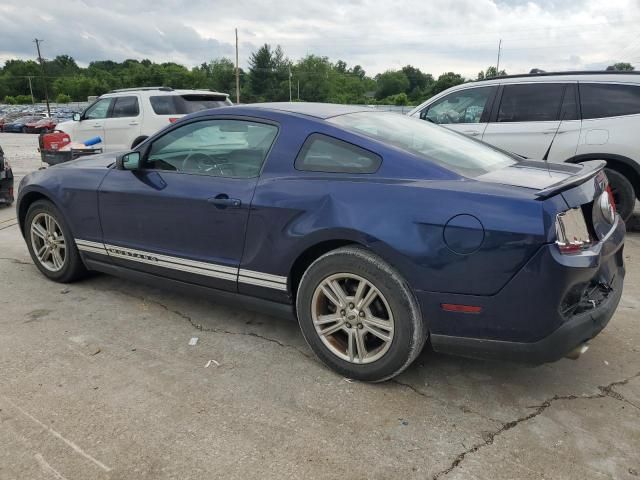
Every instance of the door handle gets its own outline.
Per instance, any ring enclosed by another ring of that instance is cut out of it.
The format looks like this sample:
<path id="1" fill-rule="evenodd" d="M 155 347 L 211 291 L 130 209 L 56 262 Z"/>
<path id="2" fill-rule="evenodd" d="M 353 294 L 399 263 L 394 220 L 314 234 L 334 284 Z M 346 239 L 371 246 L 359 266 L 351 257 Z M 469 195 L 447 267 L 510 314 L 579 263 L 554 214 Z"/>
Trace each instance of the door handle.
<path id="1" fill-rule="evenodd" d="M 95 128 L 100 128 L 103 126 L 100 124 L 93 124 L 92 126 Z"/>
<path id="2" fill-rule="evenodd" d="M 211 198 L 210 197 L 207 201 L 212 204 L 219 208 L 224 208 L 228 207 L 235 208 L 239 208 L 242 204 L 240 199 L 233 198 L 229 198 L 229 196 L 225 194 L 220 194 L 215 197 Z"/>
<path id="3" fill-rule="evenodd" d="M 464 132 L 464 133 L 469 136 L 479 136 L 480 134 L 479 132 L 471 130 L 467 131 Z"/>
<path id="4" fill-rule="evenodd" d="M 129 125 L 133 126 L 138 125 L 139 125 L 139 122 L 130 122 Z"/>

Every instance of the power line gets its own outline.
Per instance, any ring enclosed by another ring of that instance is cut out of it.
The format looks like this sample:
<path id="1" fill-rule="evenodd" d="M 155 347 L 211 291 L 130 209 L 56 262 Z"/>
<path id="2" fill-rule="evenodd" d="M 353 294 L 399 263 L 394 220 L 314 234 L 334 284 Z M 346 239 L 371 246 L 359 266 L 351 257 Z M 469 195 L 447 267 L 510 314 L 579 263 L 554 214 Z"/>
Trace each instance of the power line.
<path id="1" fill-rule="evenodd" d="M 240 73 L 239 66 L 238 40 L 238 31 L 236 27 L 235 32 L 235 42 L 236 64 L 235 72 L 236 86 L 236 103 L 239 104 L 240 102 L 240 82 L 239 77 Z"/>

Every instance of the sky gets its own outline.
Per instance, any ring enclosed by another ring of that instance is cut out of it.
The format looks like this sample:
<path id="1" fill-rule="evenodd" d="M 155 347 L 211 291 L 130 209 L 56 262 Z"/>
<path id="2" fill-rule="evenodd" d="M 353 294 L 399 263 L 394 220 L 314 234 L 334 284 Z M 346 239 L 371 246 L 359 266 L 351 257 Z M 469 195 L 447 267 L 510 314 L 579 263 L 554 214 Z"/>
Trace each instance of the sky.
<path id="1" fill-rule="evenodd" d="M 500 67 L 511 73 L 527 73 L 532 67 L 552 71 L 603 68 L 617 61 L 627 61 L 640 68 L 640 0 L 402 0 L 398 1 L 360 0 L 272 0 L 268 1 L 228 0 L 31 0 L 23 2 L 0 0 L 0 63 L 12 58 L 32 59 L 36 57 L 33 38 L 45 39 L 41 49 L 45 58 L 68 53 L 83 67 L 93 60 L 150 59 L 157 62 L 173 61 L 191 67 L 218 57 L 235 58 L 235 27 L 239 35 L 240 65 L 246 68 L 249 55 L 262 44 L 281 45 L 287 55 L 294 60 L 310 53 L 346 61 L 349 66 L 360 64 L 370 76 L 409 64 L 436 75 L 450 70 L 474 78 L 480 70 L 497 63 L 498 43 L 502 39 Z"/>

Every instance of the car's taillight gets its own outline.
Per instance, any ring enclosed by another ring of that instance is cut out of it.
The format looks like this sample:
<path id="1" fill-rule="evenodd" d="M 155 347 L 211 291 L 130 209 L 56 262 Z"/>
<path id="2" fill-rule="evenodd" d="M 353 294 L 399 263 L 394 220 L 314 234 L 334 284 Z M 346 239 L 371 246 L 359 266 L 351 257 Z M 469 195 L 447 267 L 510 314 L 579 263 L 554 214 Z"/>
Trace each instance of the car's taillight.
<path id="1" fill-rule="evenodd" d="M 171 117 L 170 119 L 169 117 L 169 122 L 171 123 L 175 123 L 178 119 L 179 121 L 179 117 Z"/>
<path id="2" fill-rule="evenodd" d="M 589 247 L 592 242 L 584 216 L 581 208 L 574 208 L 558 214 L 557 213 L 555 226 L 556 232 L 556 243 L 561 253 L 566 254 L 577 253 Z"/>

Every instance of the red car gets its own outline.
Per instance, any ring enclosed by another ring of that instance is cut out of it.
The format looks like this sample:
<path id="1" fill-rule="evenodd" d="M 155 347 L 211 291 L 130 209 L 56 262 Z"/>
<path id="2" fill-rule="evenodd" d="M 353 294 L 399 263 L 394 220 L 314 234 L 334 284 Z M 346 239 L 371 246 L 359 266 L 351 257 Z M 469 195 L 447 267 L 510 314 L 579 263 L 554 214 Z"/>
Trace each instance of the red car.
<path id="1" fill-rule="evenodd" d="M 41 118 L 41 119 L 30 122 L 25 125 L 28 133 L 47 133 L 54 130 L 57 124 L 57 120 L 53 118 Z"/>

